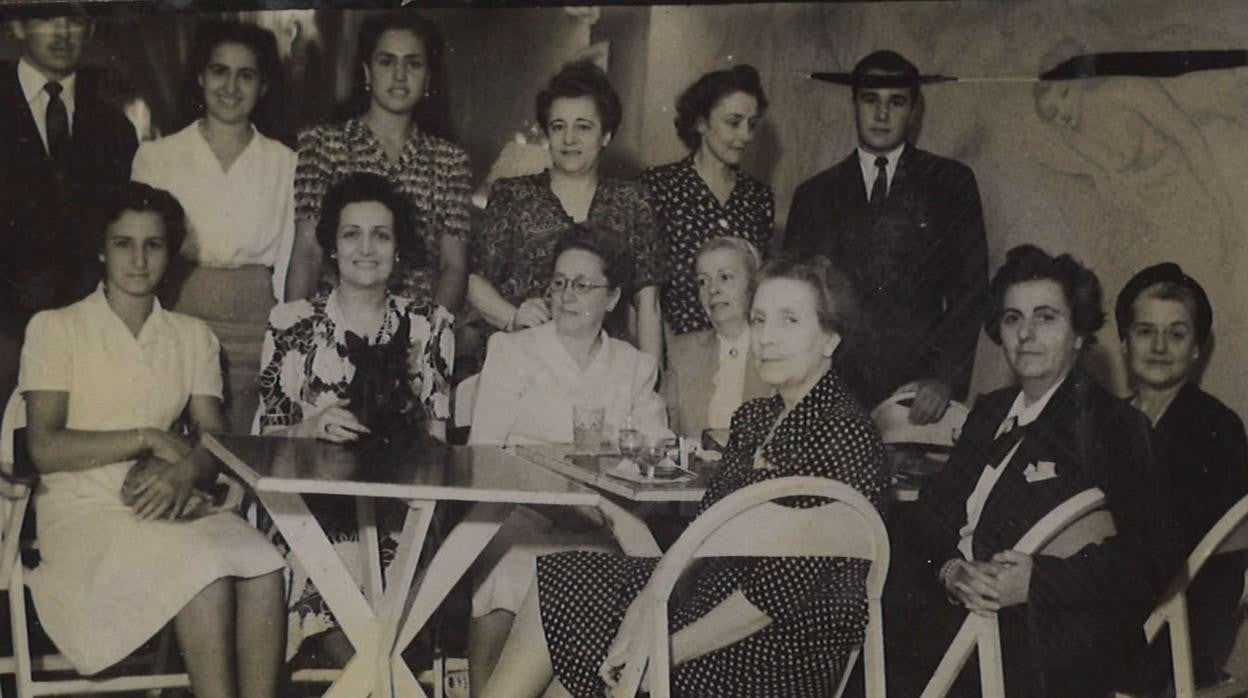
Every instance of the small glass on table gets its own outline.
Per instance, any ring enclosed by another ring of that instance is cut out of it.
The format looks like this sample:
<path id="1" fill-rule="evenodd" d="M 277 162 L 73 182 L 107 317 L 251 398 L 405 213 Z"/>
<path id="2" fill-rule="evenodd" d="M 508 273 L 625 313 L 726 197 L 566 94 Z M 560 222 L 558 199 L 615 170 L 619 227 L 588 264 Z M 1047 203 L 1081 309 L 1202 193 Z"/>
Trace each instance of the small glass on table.
<path id="1" fill-rule="evenodd" d="M 605 407 L 598 405 L 579 404 L 573 406 L 573 441 L 576 454 L 585 455 L 595 455 L 599 453 L 602 447 L 605 421 Z"/>

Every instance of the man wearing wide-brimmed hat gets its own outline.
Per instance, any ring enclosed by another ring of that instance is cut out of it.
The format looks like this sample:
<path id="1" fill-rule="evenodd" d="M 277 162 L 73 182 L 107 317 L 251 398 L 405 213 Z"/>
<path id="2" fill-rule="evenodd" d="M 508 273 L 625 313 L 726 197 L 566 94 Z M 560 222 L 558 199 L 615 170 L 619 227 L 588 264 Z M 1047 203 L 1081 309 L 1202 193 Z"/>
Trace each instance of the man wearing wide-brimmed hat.
<path id="1" fill-rule="evenodd" d="M 919 424 L 939 420 L 951 398 L 964 399 L 969 387 L 988 277 L 987 249 L 980 197 L 973 172 L 961 163 L 920 150 L 911 143 L 922 107 L 921 83 L 929 80 L 912 63 L 894 51 L 876 51 L 863 58 L 842 81 L 851 86 L 859 145 L 845 160 L 808 180 L 796 189 L 783 245 L 805 254 L 826 254 L 850 275 L 863 304 L 863 321 L 855 336 L 847 337 L 838 361 L 843 378 L 868 409 L 901 389 L 916 391 L 909 418 Z"/>

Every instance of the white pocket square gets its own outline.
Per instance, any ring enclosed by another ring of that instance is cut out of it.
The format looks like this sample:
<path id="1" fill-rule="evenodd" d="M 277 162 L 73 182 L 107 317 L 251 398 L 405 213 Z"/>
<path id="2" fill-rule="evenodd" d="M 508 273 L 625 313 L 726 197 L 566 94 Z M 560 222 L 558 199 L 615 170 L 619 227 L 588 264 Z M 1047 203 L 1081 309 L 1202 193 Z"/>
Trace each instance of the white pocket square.
<path id="1" fill-rule="evenodd" d="M 1050 461 L 1039 461 L 1038 463 L 1027 465 L 1023 472 L 1025 479 L 1028 483 L 1033 483 L 1051 479 L 1057 477 L 1056 464 Z"/>

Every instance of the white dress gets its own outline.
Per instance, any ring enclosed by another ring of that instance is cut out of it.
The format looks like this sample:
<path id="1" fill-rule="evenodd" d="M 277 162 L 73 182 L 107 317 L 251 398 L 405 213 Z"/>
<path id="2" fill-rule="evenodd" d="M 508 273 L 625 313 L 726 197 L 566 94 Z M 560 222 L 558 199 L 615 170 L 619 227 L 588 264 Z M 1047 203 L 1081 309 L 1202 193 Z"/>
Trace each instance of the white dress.
<path id="1" fill-rule="evenodd" d="M 28 578 L 39 617 L 58 648 L 82 674 L 97 673 L 127 656 L 168 623 L 204 587 L 222 577 L 253 578 L 283 568 L 282 556 L 260 533 L 234 514 L 220 513 L 192 521 L 143 521 L 121 502 L 120 491 L 131 460 L 78 471 L 43 475 L 35 499 L 41 562 Z M 191 395 L 221 396 L 217 341 L 202 321 L 155 307 L 136 339 L 108 304 L 102 289 L 66 308 L 39 313 L 30 321 L 22 354 L 19 390 L 69 392 L 66 428 L 84 430 L 168 429 L 184 410 Z"/>
<path id="2" fill-rule="evenodd" d="M 554 321 L 514 333 L 496 333 L 491 336 L 474 406 L 469 444 L 506 445 L 572 442 L 572 409 L 575 404 L 602 405 L 609 431 L 619 428 L 631 414 L 634 427 L 651 439 L 671 436 L 663 400 L 654 390 L 658 375 L 655 360 L 625 342 L 602 334 L 603 343 L 587 368 L 582 370 L 558 338 Z M 473 617 L 479 617 L 495 610 L 518 611 L 533 580 L 537 556 L 574 549 L 619 552 L 606 529 L 574 531 L 559 527 L 532 509 L 518 506 L 478 559 L 474 569 Z"/>

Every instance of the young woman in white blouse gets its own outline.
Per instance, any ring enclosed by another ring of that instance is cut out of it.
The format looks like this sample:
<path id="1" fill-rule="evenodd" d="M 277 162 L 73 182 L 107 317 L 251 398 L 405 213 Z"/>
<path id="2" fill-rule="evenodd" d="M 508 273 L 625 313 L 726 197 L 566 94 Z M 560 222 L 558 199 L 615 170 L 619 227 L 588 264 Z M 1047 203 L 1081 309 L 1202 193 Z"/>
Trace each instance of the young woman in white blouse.
<path id="1" fill-rule="evenodd" d="M 252 122 L 262 100 L 276 91 L 274 83 L 280 72 L 275 36 L 265 29 L 236 22 L 209 22 L 199 27 L 188 67 L 197 117 L 183 130 L 140 147 L 133 163 L 132 178 L 172 192 L 186 208 L 189 235 L 180 252 L 193 266 L 178 295 L 176 310 L 205 320 L 221 341 L 225 368 L 227 413 L 231 431 L 248 432 L 258 402 L 257 387 L 261 344 L 269 312 L 282 297 L 294 232 L 293 191 L 296 156 L 288 147 L 260 133 Z"/>

